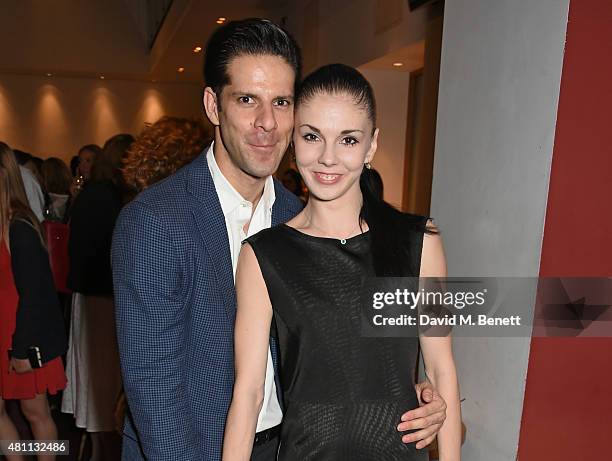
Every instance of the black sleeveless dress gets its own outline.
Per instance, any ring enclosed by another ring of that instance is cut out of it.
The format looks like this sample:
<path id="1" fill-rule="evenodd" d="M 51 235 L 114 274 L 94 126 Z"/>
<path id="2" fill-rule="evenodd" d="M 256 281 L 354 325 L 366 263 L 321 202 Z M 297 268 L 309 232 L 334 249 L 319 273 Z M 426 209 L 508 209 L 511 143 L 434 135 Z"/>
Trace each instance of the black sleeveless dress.
<path id="1" fill-rule="evenodd" d="M 397 426 L 403 413 L 418 406 L 414 385 L 414 372 L 418 351 L 418 338 L 374 338 L 361 336 L 360 288 L 365 277 L 374 276 L 369 232 L 344 240 L 311 236 L 286 225 L 280 225 L 260 232 L 246 240 L 254 248 L 269 294 L 273 309 L 272 334 L 278 337 L 280 357 L 280 380 L 283 393 L 284 413 L 278 459 L 282 461 L 405 461 L 428 460 L 427 449 L 416 450 L 414 443 L 404 444 Z M 423 234 L 415 232 L 411 238 L 412 268 L 419 268 Z"/>

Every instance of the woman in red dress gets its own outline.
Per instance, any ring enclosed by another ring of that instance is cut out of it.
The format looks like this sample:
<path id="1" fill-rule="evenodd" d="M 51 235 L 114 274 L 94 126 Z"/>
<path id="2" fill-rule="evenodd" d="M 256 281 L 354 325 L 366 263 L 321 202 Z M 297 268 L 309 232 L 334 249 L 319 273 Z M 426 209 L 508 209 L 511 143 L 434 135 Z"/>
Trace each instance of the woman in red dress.
<path id="1" fill-rule="evenodd" d="M 33 435 L 38 440 L 57 440 L 57 430 L 50 412 L 46 393 L 54 394 L 66 387 L 66 379 L 61 358 L 66 349 L 66 339 L 61 312 L 55 291 L 48 259 L 39 223 L 29 208 L 20 174 L 12 151 L 4 143 L 0 143 L 0 440 L 18 440 L 19 436 L 5 409 L 5 400 L 16 399 L 20 401 L 22 412 L 30 424 Z M 28 351 L 35 346 L 40 351 L 41 368 L 32 368 Z M 19 456 L 7 456 L 10 461 L 24 459 Z M 54 459 L 48 456 L 43 459 Z"/>

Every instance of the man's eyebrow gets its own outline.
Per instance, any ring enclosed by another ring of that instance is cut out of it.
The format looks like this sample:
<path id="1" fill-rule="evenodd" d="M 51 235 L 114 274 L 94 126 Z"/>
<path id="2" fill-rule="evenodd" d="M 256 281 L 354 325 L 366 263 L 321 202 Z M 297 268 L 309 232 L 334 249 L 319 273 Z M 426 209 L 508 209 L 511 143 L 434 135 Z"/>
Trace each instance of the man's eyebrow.
<path id="1" fill-rule="evenodd" d="M 241 96 L 246 96 L 255 99 L 260 99 L 257 95 L 250 93 L 246 91 L 233 91 L 231 94 L 232 97 Z M 293 95 L 282 95 L 274 97 L 274 100 L 279 100 L 284 99 L 288 100 L 293 101 L 294 97 Z"/>
<path id="2" fill-rule="evenodd" d="M 317 128 L 311 125 L 307 124 L 303 124 L 299 126 L 301 127 L 299 128 L 305 127 L 309 128 L 311 130 L 320 134 L 320 130 Z"/>
<path id="3" fill-rule="evenodd" d="M 233 97 L 240 96 L 246 96 L 254 99 L 258 99 L 258 97 L 252 93 L 240 91 L 235 91 L 231 93 L 232 98 Z"/>

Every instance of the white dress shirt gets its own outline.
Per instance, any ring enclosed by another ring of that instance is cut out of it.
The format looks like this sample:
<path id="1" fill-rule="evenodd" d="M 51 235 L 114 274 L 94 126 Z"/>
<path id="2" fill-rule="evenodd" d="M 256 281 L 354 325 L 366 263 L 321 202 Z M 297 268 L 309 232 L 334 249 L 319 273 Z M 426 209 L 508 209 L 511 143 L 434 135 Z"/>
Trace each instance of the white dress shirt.
<path id="1" fill-rule="evenodd" d="M 233 271 L 235 276 L 238 258 L 243 240 L 263 229 L 271 227 L 272 209 L 275 199 L 275 194 L 273 180 L 271 176 L 266 179 L 262 197 L 253 211 L 253 204 L 242 197 L 223 175 L 216 162 L 213 152 L 214 146 L 213 142 L 206 155 L 208 164 L 225 219 L 231 256 Z M 274 378 L 274 369 L 270 349 L 268 349 L 268 355 L 265 380 L 263 405 L 258 418 L 256 431 L 260 432 L 280 424 L 282 420 L 282 413 L 277 396 Z M 249 221 L 248 232 L 244 233 L 244 227 Z"/>
<path id="2" fill-rule="evenodd" d="M 40 222 L 44 220 L 43 210 L 44 206 L 44 196 L 37 180 L 32 172 L 26 168 L 20 165 L 19 167 L 25 189 L 26 194 L 30 207 Z"/>

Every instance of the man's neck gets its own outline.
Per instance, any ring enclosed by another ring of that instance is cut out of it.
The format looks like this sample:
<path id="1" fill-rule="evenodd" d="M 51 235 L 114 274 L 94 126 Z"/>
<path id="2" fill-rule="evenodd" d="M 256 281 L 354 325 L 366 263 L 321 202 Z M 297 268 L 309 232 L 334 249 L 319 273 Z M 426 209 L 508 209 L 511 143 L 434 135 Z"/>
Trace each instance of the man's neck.
<path id="1" fill-rule="evenodd" d="M 267 178 L 255 178 L 249 175 L 236 166 L 220 140 L 215 140 L 213 151 L 215 159 L 220 171 L 227 180 L 242 197 L 253 204 L 254 209 L 262 195 Z"/>

